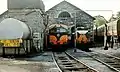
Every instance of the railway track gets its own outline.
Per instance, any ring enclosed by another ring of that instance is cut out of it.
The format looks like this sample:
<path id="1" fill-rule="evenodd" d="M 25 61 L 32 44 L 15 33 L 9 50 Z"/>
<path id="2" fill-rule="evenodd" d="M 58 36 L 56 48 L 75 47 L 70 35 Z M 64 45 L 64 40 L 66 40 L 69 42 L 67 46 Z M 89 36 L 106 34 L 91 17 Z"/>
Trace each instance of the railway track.
<path id="1" fill-rule="evenodd" d="M 56 64 L 60 71 L 61 72 L 98 72 L 98 71 L 92 68 L 81 62 L 66 52 L 53 52 L 53 58 Z"/>
<path id="2" fill-rule="evenodd" d="M 116 71 L 116 72 L 120 72 L 120 58 L 110 55 L 97 52 L 93 52 L 91 53 L 87 53 L 87 54 L 96 60 L 107 66 L 112 69 Z"/>

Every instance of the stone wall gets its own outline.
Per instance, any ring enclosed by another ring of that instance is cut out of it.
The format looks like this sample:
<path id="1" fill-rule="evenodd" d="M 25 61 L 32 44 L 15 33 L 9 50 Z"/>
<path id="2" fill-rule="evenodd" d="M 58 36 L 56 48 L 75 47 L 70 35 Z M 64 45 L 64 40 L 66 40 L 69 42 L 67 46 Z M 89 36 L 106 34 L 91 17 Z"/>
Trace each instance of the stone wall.
<path id="1" fill-rule="evenodd" d="M 77 26 L 83 25 L 90 26 L 92 23 L 93 25 L 93 17 L 86 13 L 80 9 L 69 3 L 65 1 L 64 1 L 60 3 L 47 11 L 46 12 L 49 16 L 49 24 L 55 23 L 55 19 L 58 18 L 59 14 L 62 12 L 68 12 L 71 16 L 71 18 L 74 24 L 75 24 L 75 18 L 76 20 Z"/>

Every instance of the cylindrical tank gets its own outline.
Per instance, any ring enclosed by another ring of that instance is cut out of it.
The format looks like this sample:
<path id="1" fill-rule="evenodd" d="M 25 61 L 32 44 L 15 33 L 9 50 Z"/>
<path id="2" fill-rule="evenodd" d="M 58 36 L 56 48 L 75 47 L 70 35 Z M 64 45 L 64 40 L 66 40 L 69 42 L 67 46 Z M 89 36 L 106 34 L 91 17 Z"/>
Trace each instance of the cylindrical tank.
<path id="1" fill-rule="evenodd" d="M 30 35 L 31 31 L 30 33 L 30 28 L 23 22 L 20 21 L 16 19 L 10 18 L 6 18 L 8 19 L 4 19 L 0 24 L 0 40 L 5 39 L 19 39 L 17 38 L 27 39 Z"/>

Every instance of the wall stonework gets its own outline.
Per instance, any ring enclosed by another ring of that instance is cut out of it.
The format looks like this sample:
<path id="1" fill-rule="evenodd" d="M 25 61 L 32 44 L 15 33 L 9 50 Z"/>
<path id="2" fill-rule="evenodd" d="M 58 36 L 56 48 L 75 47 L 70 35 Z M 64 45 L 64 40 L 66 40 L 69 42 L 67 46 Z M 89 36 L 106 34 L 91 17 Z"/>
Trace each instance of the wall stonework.
<path id="1" fill-rule="evenodd" d="M 1 21 L 6 18 L 14 18 L 26 23 L 26 24 L 32 28 L 33 32 L 43 32 L 43 30 L 40 30 L 44 28 L 43 20 L 43 16 L 41 14 L 43 13 L 38 10 L 39 11 L 37 11 L 33 9 L 34 10 L 28 9 L 28 10 L 24 11 L 26 10 L 8 10 L 7 13 L 1 16 L 0 21 Z"/>
<path id="2" fill-rule="evenodd" d="M 68 12 L 70 14 L 73 21 L 74 23 L 76 18 L 76 22 L 78 26 L 81 25 L 83 25 L 84 24 L 89 26 L 93 24 L 93 20 L 94 18 L 80 9 L 71 4 L 66 1 L 62 1 L 62 2 L 53 7 L 47 11 L 46 10 L 46 14 L 50 15 L 49 16 L 49 24 L 54 24 L 55 22 L 56 24 L 55 19 L 58 18 L 59 14 L 62 12 Z"/>

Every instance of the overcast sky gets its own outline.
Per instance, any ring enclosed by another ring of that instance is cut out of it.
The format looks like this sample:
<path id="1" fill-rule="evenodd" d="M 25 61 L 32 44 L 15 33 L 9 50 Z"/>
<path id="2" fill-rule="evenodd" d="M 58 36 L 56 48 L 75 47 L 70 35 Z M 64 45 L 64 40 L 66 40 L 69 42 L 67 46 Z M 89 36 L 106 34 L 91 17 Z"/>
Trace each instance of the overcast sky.
<path id="1" fill-rule="evenodd" d="M 118 11 L 120 11 L 120 0 L 65 0 L 76 6 L 85 11 L 91 15 L 93 16 L 101 14 L 99 15 L 103 15 L 107 20 L 112 14 L 112 12 L 115 13 Z M 45 5 L 46 10 L 50 9 L 50 8 L 59 3 L 64 0 L 43 0 L 43 1 Z M 1 0 L 0 3 L 0 14 L 7 10 L 7 0 Z"/>

